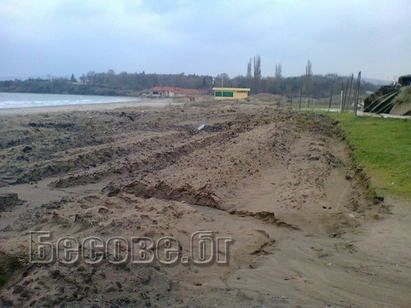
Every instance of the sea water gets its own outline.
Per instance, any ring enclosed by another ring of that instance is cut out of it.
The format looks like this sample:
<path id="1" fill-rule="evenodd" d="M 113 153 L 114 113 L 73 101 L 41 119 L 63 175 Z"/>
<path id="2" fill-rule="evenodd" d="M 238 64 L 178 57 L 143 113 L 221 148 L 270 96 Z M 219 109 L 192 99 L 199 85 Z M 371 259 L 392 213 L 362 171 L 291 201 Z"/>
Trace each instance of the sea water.
<path id="1" fill-rule="evenodd" d="M 142 99 L 134 97 L 104 96 L 82 95 L 56 94 L 44 94 L 22 93 L 8 93 L 0 92 L 0 109 L 11 108 L 26 108 L 33 107 L 56 106 L 74 105 L 93 104 L 116 103 L 122 102 L 139 101 Z"/>

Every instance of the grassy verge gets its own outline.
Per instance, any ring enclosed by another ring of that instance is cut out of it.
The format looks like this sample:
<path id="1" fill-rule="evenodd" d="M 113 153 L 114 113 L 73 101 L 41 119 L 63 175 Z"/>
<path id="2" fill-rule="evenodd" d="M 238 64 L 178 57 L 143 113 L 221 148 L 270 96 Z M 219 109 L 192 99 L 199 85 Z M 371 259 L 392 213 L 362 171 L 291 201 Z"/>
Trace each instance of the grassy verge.
<path id="1" fill-rule="evenodd" d="M 351 148 L 354 164 L 364 169 L 365 173 L 369 176 L 371 183 L 377 194 L 382 195 L 390 194 L 401 197 L 411 198 L 411 121 L 399 119 L 389 119 L 365 117 L 355 117 L 350 114 L 330 114 L 331 117 L 339 122 L 339 126 L 348 142 Z"/>

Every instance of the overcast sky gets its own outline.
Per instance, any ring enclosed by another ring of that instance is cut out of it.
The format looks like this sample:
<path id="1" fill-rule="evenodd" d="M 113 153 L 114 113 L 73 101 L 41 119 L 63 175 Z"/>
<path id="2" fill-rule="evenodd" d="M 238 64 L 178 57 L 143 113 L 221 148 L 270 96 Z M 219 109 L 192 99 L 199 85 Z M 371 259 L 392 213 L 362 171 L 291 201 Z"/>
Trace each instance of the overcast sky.
<path id="1" fill-rule="evenodd" d="M 251 1 L 197 0 L 112 0 L 0 0 L 0 77 L 69 76 L 73 73 L 78 76 L 89 71 L 105 72 L 112 68 L 115 72 L 179 73 L 215 76 L 223 72 L 232 77 L 246 74 L 247 61 L 256 54 L 261 55 L 262 76 L 274 75 L 276 64 L 281 63 L 284 77 L 304 75 L 307 61 L 311 61 L 314 74 L 336 73 L 340 75 L 357 74 L 360 70 L 365 77 L 391 80 L 405 74 L 411 74 L 411 0 L 255 0 Z"/>

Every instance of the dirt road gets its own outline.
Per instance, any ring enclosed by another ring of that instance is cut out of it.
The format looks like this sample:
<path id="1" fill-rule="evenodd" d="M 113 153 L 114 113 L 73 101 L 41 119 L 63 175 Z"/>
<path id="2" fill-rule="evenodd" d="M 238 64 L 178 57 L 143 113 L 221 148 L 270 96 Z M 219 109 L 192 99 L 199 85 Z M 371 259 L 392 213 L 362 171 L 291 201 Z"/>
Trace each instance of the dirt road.
<path id="1" fill-rule="evenodd" d="M 260 95 L 243 102 L 205 102 L 182 106 L 120 108 L 112 110 L 94 110 L 49 112 L 0 116 L 0 194 L 17 193 L 23 204 L 7 207 L 0 219 L 0 250 L 27 255 L 30 247 L 36 253 L 41 243 L 29 231 L 52 232 L 52 238 L 46 240 L 54 248 L 53 263 L 29 265 L 1 290 L 1 305 L 32 306 L 109 307 L 141 306 L 164 307 L 406 307 L 411 305 L 411 238 L 408 231 L 411 215 L 407 202 L 389 199 L 384 202 L 366 199 L 364 185 L 351 169 L 347 146 L 340 137 L 336 124 L 323 115 L 291 113 L 279 97 Z M 83 253 L 73 265 L 60 263 L 64 243 L 58 240 L 68 236 L 74 244 L 74 251 Z M 107 244 L 112 237 L 125 238 L 107 249 L 82 242 L 90 236 L 97 237 Z M 144 249 L 131 239 L 143 237 L 158 245 L 151 250 Z M 142 264 L 142 253 L 152 255 L 155 261 Z M 210 231 L 201 242 L 196 231 Z M 117 262 L 115 251 L 120 251 L 125 262 Z M 102 260 L 89 264 L 93 253 Z M 166 255 L 167 246 L 174 252 Z M 167 256 L 174 260 L 166 264 Z"/>

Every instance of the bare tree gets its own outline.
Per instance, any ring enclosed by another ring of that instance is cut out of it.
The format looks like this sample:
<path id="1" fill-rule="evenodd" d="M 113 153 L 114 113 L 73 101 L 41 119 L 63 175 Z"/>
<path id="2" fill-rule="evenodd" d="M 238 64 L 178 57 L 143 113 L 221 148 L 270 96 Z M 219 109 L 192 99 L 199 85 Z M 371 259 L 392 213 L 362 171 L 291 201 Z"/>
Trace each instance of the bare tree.
<path id="1" fill-rule="evenodd" d="M 282 73 L 282 67 L 281 63 L 277 64 L 276 63 L 275 72 L 275 80 L 274 85 L 276 94 L 281 94 L 282 84 L 282 78 L 283 80 Z"/>
<path id="2" fill-rule="evenodd" d="M 306 72 L 303 79 L 303 87 L 305 91 L 307 99 L 308 104 L 309 102 L 309 100 L 312 93 L 313 87 L 313 78 L 312 65 L 310 60 L 308 60 L 306 67 Z"/>
<path id="3" fill-rule="evenodd" d="M 252 60 L 251 57 L 247 65 L 247 72 L 246 76 L 247 84 L 248 87 L 251 87 L 252 81 Z"/>
<path id="4" fill-rule="evenodd" d="M 261 71 L 261 59 L 259 55 L 255 55 L 253 59 L 254 69 L 253 83 L 253 87 L 252 92 L 254 93 L 258 93 L 260 92 L 261 80 L 262 76 Z"/>
<path id="5" fill-rule="evenodd" d="M 80 78 L 80 79 L 83 84 L 87 82 L 87 76 L 83 73 L 81 77 Z"/>
<path id="6" fill-rule="evenodd" d="M 277 64 L 276 63 L 275 72 L 275 78 L 277 79 L 281 79 L 282 77 L 282 67 L 281 63 Z"/>
<path id="7" fill-rule="evenodd" d="M 89 71 L 86 76 L 89 83 L 94 83 L 94 81 L 96 73 L 93 71 Z"/>
<path id="8" fill-rule="evenodd" d="M 109 69 L 107 72 L 107 75 L 110 76 L 115 76 L 116 74 L 114 70 L 113 69 Z"/>

